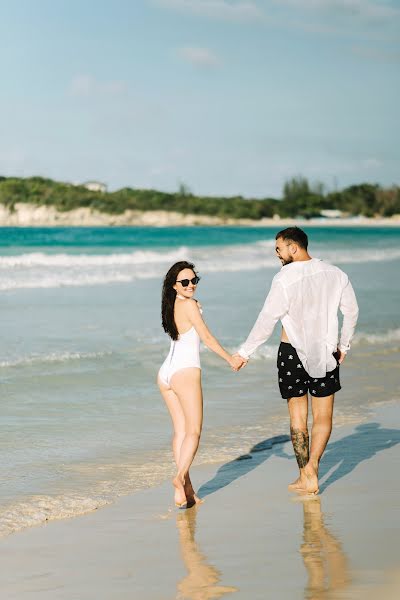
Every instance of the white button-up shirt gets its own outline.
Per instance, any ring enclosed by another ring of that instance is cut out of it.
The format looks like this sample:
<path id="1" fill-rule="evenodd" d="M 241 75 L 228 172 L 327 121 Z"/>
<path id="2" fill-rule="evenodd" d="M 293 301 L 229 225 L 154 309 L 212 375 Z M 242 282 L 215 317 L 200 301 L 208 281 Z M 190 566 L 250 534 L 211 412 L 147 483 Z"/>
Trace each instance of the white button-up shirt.
<path id="1" fill-rule="evenodd" d="M 358 306 L 354 291 L 347 275 L 337 267 L 326 263 L 319 259 L 314 258 L 306 261 L 295 261 L 284 266 L 273 279 L 272 285 L 263 307 L 246 341 L 239 349 L 239 354 L 246 359 L 263 343 L 270 337 L 277 321 L 281 320 L 289 341 L 296 350 L 305 369 L 310 376 L 317 378 L 324 377 L 328 371 L 332 371 L 336 366 L 336 360 L 333 354 L 338 348 L 344 352 L 348 351 L 353 337 L 358 316 Z M 338 344 L 338 308 L 344 316 L 340 339 Z"/>

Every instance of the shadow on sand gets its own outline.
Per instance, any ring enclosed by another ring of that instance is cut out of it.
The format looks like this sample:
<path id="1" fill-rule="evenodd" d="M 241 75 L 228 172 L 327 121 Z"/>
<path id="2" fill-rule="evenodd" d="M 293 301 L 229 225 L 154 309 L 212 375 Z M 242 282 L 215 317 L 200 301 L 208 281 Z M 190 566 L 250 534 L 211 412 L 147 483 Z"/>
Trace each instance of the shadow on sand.
<path id="1" fill-rule="evenodd" d="M 362 462 L 370 459 L 377 453 L 397 445 L 400 441 L 400 430 L 396 429 L 383 428 L 379 423 L 369 423 L 356 426 L 353 433 L 336 441 L 329 443 L 321 461 L 320 470 L 320 481 L 331 471 L 326 480 L 320 484 L 320 493 L 326 490 L 330 485 L 349 474 Z M 248 473 L 274 455 L 293 460 L 294 456 L 283 451 L 283 444 L 291 440 L 288 435 L 279 435 L 260 442 L 253 447 L 248 454 L 242 455 L 220 467 L 213 478 L 201 486 L 198 492 L 201 498 L 207 496 L 227 486 L 237 479 Z"/>
<path id="2" fill-rule="evenodd" d="M 378 423 L 369 423 L 356 426 L 354 433 L 347 436 L 334 442 L 329 443 L 321 461 L 320 470 L 320 480 L 333 469 L 335 469 L 320 486 L 320 492 L 324 491 L 332 484 L 352 472 L 361 462 L 369 460 L 377 453 L 390 448 L 396 445 L 400 442 L 400 430 L 384 428 Z"/>
<path id="3" fill-rule="evenodd" d="M 242 455 L 220 467 L 212 479 L 202 485 L 198 491 L 199 496 L 203 498 L 227 486 L 237 479 L 241 477 L 254 469 L 273 455 L 287 457 L 289 456 L 283 453 L 282 445 L 290 440 L 290 437 L 286 435 L 278 435 L 260 442 L 251 448 L 250 453 Z"/>

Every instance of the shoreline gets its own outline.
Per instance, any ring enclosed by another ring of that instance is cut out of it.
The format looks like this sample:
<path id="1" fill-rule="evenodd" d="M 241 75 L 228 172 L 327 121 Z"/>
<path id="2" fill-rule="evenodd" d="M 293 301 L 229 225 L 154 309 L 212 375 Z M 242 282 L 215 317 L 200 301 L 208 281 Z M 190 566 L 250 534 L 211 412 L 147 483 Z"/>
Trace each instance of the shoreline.
<path id="1" fill-rule="evenodd" d="M 398 537 L 396 524 L 398 483 L 394 476 L 400 449 L 398 403 L 390 403 L 379 409 L 363 424 L 334 430 L 321 466 L 321 495 L 310 498 L 288 493 L 286 487 L 297 471 L 288 436 L 273 437 L 262 441 L 255 438 L 253 448 L 245 455 L 223 464 L 193 467 L 193 479 L 205 501 L 203 505 L 184 511 L 173 510 L 171 485 L 168 481 L 157 487 L 122 498 L 112 505 L 79 518 L 55 522 L 27 530 L 0 540 L 4 572 L 0 577 L 0 589 L 5 597 L 18 599 L 31 598 L 66 600 L 73 597 L 81 600 L 140 597 L 144 600 L 156 600 L 168 597 L 202 598 L 235 597 L 239 599 L 264 600 L 266 580 L 272 597 L 290 600 L 301 597 L 335 597 L 344 593 L 347 598 L 370 598 L 381 592 L 398 597 L 399 589 Z"/>
<path id="2" fill-rule="evenodd" d="M 156 446 L 142 445 L 131 458 L 132 449 L 123 442 L 117 454 L 113 453 L 107 460 L 103 457 L 76 461 L 67 456 L 65 462 L 66 470 L 62 467 L 60 472 L 66 479 L 54 478 L 54 485 L 49 485 L 41 479 L 35 484 L 36 494 L 32 489 L 26 494 L 13 493 L 11 498 L 2 504 L 0 513 L 0 539 L 39 526 L 45 522 L 74 519 L 84 514 L 105 509 L 123 498 L 151 489 L 173 476 L 173 463 L 170 444 L 168 416 L 161 405 L 160 410 L 153 413 L 162 418 L 166 426 L 162 444 Z M 217 379 L 206 381 L 204 388 L 208 405 L 213 404 L 220 393 L 229 389 L 229 396 L 233 406 L 242 398 L 251 381 L 254 389 L 262 389 L 262 396 L 250 402 L 254 408 L 250 412 L 241 410 L 239 417 L 231 416 L 228 424 L 218 418 L 205 424 L 200 449 L 194 464 L 195 468 L 211 468 L 215 465 L 234 460 L 238 455 L 247 454 L 255 435 L 263 440 L 275 435 L 285 436 L 289 430 L 289 420 L 286 407 L 282 405 L 274 386 L 275 374 L 274 360 L 268 351 L 268 358 L 260 357 L 249 366 L 249 378 L 235 381 L 233 389 Z M 354 349 L 341 376 L 345 394 L 337 400 L 334 416 L 334 429 L 337 435 L 346 428 L 355 427 L 371 420 L 371 416 L 379 406 L 385 407 L 388 397 L 400 399 L 396 375 L 398 330 L 383 333 L 379 341 L 376 334 L 368 341 L 368 334 L 361 334 L 360 340 L 354 341 Z M 369 368 L 368 377 L 364 378 L 362 374 L 371 356 L 376 360 Z M 208 370 L 218 366 L 204 356 L 204 368 Z M 2 372 L 5 382 L 10 378 L 10 370 L 5 367 Z M 277 346 L 271 346 L 272 355 L 276 356 Z M 29 361 L 21 365 L 22 369 L 29 367 Z M 10 390 L 6 385 L 4 392 L 7 397 Z M 17 370 L 14 377 L 20 377 L 21 371 Z M 25 381 L 29 388 L 31 378 Z M 75 372 L 68 368 L 65 373 Z M 23 474 L 19 468 L 17 476 Z M 159 398 L 154 401 L 159 406 Z M 100 479 L 95 472 L 101 473 Z"/>
<path id="3" fill-rule="evenodd" d="M 224 218 L 205 215 L 185 214 L 167 211 L 140 211 L 128 210 L 121 214 L 114 215 L 82 207 L 71 211 L 61 212 L 50 206 L 38 206 L 26 203 L 16 203 L 14 211 L 0 203 L 0 227 L 55 227 L 59 226 L 76 227 L 149 227 L 161 228 L 168 227 L 219 226 L 267 227 L 281 227 L 297 225 L 307 227 L 400 227 L 400 214 L 390 218 L 372 218 L 364 217 L 328 219 L 321 218 L 305 219 L 264 218 L 260 220 Z"/>

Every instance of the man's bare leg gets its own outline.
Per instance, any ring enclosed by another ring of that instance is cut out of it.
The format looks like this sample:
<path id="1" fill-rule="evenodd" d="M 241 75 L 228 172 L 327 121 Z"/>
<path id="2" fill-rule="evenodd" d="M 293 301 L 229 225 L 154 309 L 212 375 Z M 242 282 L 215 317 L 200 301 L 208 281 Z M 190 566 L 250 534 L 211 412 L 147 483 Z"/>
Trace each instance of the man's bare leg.
<path id="1" fill-rule="evenodd" d="M 334 394 L 329 396 L 320 398 L 312 397 L 312 406 L 313 422 L 311 434 L 311 444 L 309 460 L 303 471 L 303 475 L 304 489 L 309 493 L 316 493 L 319 491 L 318 476 L 319 463 L 330 437 L 332 429 L 332 423 L 334 399 Z"/>
<path id="2" fill-rule="evenodd" d="M 290 490 L 295 491 L 304 487 L 303 479 L 305 478 L 304 469 L 309 462 L 309 437 L 307 424 L 308 416 L 308 394 L 298 397 L 293 397 L 288 400 L 288 406 L 290 418 L 290 428 L 293 447 L 300 473 L 299 478 L 288 486 Z"/>

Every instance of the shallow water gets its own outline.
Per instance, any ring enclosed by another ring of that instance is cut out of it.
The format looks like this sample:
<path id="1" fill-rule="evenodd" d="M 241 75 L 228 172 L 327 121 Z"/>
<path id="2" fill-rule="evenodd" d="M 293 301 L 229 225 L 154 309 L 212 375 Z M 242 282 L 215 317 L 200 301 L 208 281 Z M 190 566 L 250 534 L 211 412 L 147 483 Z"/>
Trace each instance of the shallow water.
<path id="1" fill-rule="evenodd" d="M 155 384 L 156 372 L 168 352 L 169 342 L 159 325 L 161 277 L 176 259 L 193 259 L 202 276 L 197 295 L 204 307 L 204 316 L 213 333 L 232 351 L 243 341 L 258 314 L 273 277 L 281 265 L 274 256 L 274 230 L 259 228 L 4 229 L 0 231 L 0 296 L 2 320 L 2 342 L 0 350 L 2 436 L 0 440 L 4 483 L 0 492 L 0 533 L 4 534 L 47 519 L 78 514 L 113 500 L 116 496 L 153 485 L 172 472 L 169 419 Z M 311 254 L 335 263 L 349 274 L 357 294 L 361 310 L 357 336 L 342 371 L 343 390 L 337 395 L 336 424 L 364 420 L 370 406 L 398 396 L 398 366 L 400 335 L 398 312 L 400 251 L 398 229 L 320 229 L 310 229 Z M 256 354 L 246 369 L 235 375 L 219 358 L 204 349 L 202 357 L 205 404 L 205 427 L 198 462 L 216 462 L 245 452 L 262 438 L 287 431 L 287 408 L 277 392 L 275 358 L 279 337 L 278 327 L 271 339 Z"/>

